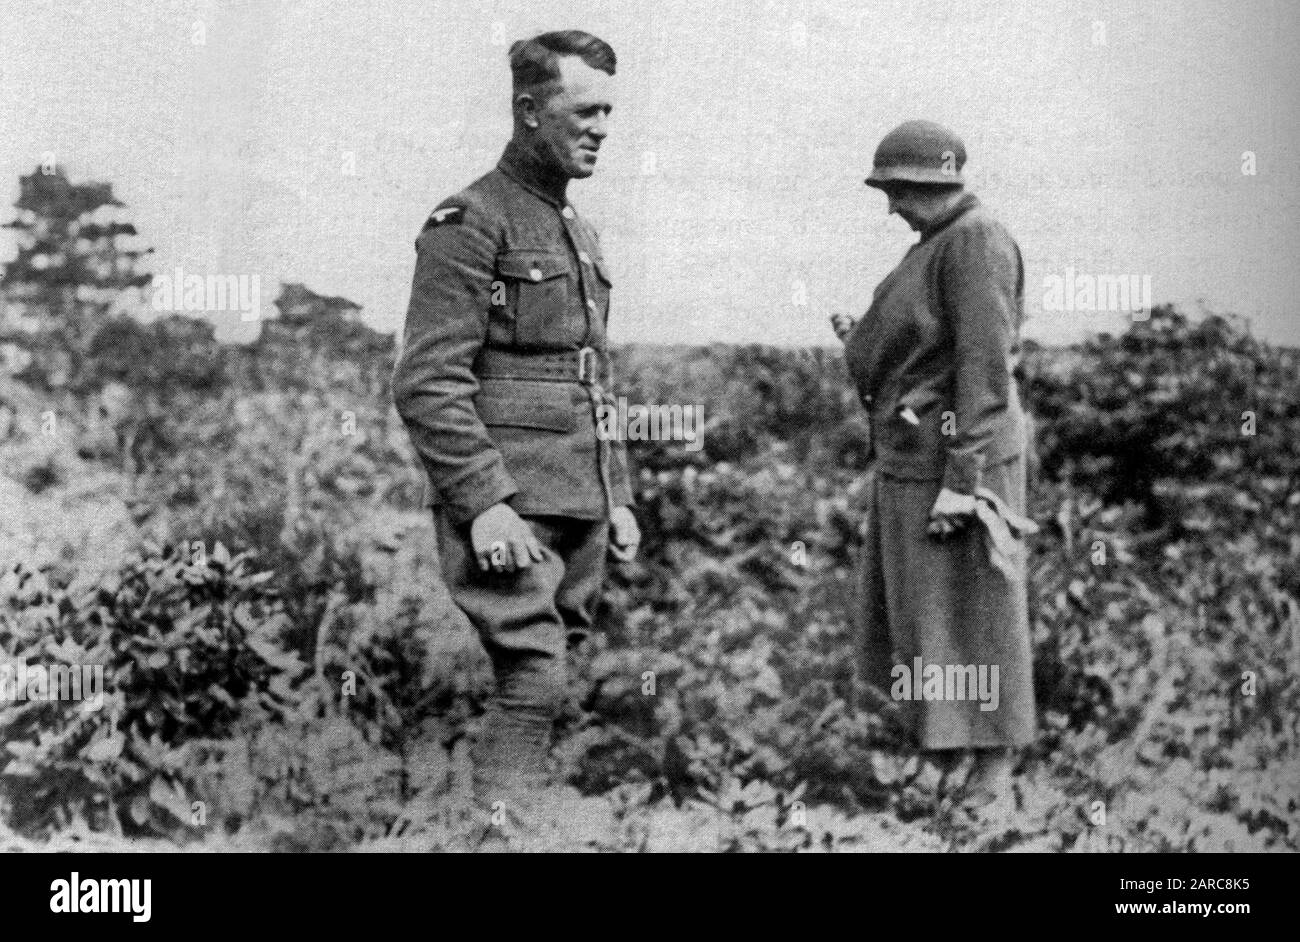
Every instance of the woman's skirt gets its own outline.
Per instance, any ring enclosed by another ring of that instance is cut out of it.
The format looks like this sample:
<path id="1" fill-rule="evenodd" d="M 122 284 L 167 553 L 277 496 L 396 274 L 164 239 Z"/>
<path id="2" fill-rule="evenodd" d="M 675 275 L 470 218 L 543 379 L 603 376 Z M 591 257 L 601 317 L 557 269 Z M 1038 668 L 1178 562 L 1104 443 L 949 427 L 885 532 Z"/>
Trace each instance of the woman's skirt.
<path id="1" fill-rule="evenodd" d="M 941 482 L 902 480 L 873 470 L 867 482 L 858 610 L 862 620 L 862 677 L 899 708 L 898 716 L 922 749 L 1015 747 L 1034 739 L 1035 714 L 1023 538 L 1003 543 L 1001 566 L 993 564 L 987 526 L 975 517 L 959 532 L 942 540 L 927 534 L 928 514 L 940 490 Z M 1016 458 L 984 470 L 982 485 L 1002 500 L 1004 512 L 1023 516 L 1025 504 L 1025 461 Z"/>

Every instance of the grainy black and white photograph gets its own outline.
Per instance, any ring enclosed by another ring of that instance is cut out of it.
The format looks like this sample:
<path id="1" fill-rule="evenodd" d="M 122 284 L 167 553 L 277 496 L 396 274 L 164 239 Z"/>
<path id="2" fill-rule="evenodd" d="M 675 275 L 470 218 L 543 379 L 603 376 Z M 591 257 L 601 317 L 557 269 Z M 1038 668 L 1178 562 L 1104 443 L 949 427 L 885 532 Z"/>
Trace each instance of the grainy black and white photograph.
<path id="1" fill-rule="evenodd" d="M 1251 854 L 1300 850 L 1300 104 L 1300 7 L 1283 1 L 755 0 L 624 2 L 225 0 L 2 2 L 0 8 L 0 850 L 90 852 Z M 1223 923 L 1247 895 L 1223 865 L 1139 867 L 1099 908 L 1182 888 Z M 83 876 L 51 886 L 52 913 L 145 910 Z"/>

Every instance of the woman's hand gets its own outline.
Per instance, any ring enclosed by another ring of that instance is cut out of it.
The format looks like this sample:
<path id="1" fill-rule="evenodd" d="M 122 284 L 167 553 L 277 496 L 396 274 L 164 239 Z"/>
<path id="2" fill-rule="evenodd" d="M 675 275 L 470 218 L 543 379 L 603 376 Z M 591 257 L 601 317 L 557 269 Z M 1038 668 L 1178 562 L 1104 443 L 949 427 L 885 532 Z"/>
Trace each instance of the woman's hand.
<path id="1" fill-rule="evenodd" d="M 858 319 L 846 314 L 835 313 L 831 315 L 830 319 L 832 327 L 838 338 L 843 342 L 856 325 Z"/>
<path id="2" fill-rule="evenodd" d="M 630 509 L 624 505 L 613 509 L 611 519 L 610 553 L 619 562 L 631 562 L 636 556 L 641 537 L 638 525 Z"/>
<path id="3" fill-rule="evenodd" d="M 958 493 L 942 487 L 930 511 L 927 532 L 934 537 L 945 538 L 965 527 L 976 511 L 976 498 L 972 495 Z"/>

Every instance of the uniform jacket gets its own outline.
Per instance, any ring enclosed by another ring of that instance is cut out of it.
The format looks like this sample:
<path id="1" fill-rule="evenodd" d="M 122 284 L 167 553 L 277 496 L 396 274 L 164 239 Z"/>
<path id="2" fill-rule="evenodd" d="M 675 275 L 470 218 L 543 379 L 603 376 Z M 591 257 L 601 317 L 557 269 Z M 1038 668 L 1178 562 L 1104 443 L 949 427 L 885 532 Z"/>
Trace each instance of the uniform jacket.
<path id="1" fill-rule="evenodd" d="M 576 382 L 489 378 L 482 367 L 489 350 L 574 363 L 575 379 L 579 352 L 586 346 L 599 352 L 600 381 L 607 382 L 606 331 L 611 281 L 593 228 L 580 218 L 564 196 L 565 181 L 550 174 L 512 141 L 496 168 L 435 208 L 416 242 L 417 258 L 401 353 L 393 373 L 392 394 L 431 483 L 425 503 L 442 505 L 452 523 L 466 523 L 497 502 L 506 501 L 519 513 L 601 520 L 611 508 L 632 503 L 623 444 L 598 440 L 593 390 Z"/>
<path id="2" fill-rule="evenodd" d="M 868 414 L 877 469 L 902 479 L 937 480 L 958 493 L 972 494 L 981 483 L 983 470 L 1025 452 L 1026 427 L 1013 374 L 1019 351 L 1018 331 L 1023 320 L 1023 263 L 1018 247 L 1006 230 L 983 210 L 977 198 L 967 193 L 945 216 L 934 223 L 877 288 L 871 307 L 846 339 L 846 362 Z"/>

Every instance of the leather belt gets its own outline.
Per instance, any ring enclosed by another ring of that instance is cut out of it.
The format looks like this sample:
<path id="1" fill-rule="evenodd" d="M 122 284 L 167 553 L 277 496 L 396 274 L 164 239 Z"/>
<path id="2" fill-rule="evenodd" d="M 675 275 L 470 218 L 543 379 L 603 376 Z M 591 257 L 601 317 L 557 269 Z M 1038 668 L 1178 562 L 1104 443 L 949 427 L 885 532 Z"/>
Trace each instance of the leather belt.
<path id="1" fill-rule="evenodd" d="M 529 380 L 553 382 L 572 382 L 583 386 L 592 409 L 593 421 L 599 426 L 599 411 L 607 396 L 599 379 L 609 368 L 607 355 L 589 346 L 576 351 L 526 353 L 483 347 L 475 359 L 474 372 L 478 379 L 511 380 Z M 606 438 L 599 437 L 596 457 L 606 508 L 606 520 L 613 515 L 613 492 L 609 478 L 610 444 Z"/>
<path id="2" fill-rule="evenodd" d="M 608 356 L 590 346 L 574 351 L 526 353 L 486 347 L 480 350 L 473 367 L 475 375 L 480 379 L 524 380 L 579 383 L 585 385 L 599 385 L 601 376 L 608 370 Z"/>

